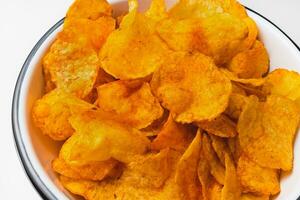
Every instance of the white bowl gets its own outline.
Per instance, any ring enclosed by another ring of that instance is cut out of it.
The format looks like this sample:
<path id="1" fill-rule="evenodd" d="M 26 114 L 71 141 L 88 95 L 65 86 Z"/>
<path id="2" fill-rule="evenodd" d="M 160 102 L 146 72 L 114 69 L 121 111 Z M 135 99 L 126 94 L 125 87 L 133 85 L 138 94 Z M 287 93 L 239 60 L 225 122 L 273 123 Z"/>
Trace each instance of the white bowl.
<path id="1" fill-rule="evenodd" d="M 31 114 L 31 109 L 34 101 L 42 96 L 43 86 L 43 81 L 41 59 L 45 52 L 49 47 L 62 27 L 63 18 L 49 30 L 36 44 L 26 60 L 23 66 L 16 84 L 14 95 L 12 110 L 12 118 L 13 130 L 17 149 L 20 159 L 29 178 L 36 189 L 44 199 L 75 199 L 76 197 L 72 195 L 63 188 L 59 182 L 58 178 L 51 168 L 51 162 L 58 154 L 61 144 L 52 140 L 46 136 L 42 135 L 38 129 L 33 124 Z M 268 50 L 271 62 L 271 70 L 281 67 L 300 72 L 300 48 L 280 29 L 273 23 L 260 14 L 248 8 L 248 13 L 256 22 L 260 30 L 260 37 Z M 283 175 L 281 179 L 281 193 L 275 198 L 279 200 L 296 200 L 300 195 L 300 134 L 297 135 L 295 142 L 294 170 L 289 174 Z M 117 14 L 127 10 L 127 2 L 123 0 L 116 0 L 111 2 Z M 149 1 L 143 1 L 142 10 L 149 5 Z M 168 0 L 169 6 L 175 0 Z"/>

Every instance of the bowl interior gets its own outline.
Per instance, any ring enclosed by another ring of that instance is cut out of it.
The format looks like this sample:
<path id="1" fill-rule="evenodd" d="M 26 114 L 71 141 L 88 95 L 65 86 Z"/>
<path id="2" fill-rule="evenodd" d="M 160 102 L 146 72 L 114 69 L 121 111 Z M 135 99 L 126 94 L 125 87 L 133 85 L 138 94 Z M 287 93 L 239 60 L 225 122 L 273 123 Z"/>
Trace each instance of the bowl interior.
<path id="1" fill-rule="evenodd" d="M 42 96 L 43 92 L 43 81 L 41 59 L 55 38 L 56 34 L 61 30 L 62 26 L 60 25 L 45 39 L 35 53 L 30 59 L 21 84 L 17 112 L 20 129 L 20 136 L 24 146 L 27 155 L 34 170 L 32 176 L 39 179 L 57 199 L 75 199 L 76 197 L 69 194 L 66 190 L 62 188 L 58 180 L 58 177 L 51 168 L 51 161 L 57 156 L 62 143 L 53 141 L 48 137 L 41 134 L 40 132 L 33 124 L 31 116 L 31 109 L 34 101 Z M 266 20 L 253 12 L 248 11 L 249 15 L 255 20 L 260 30 L 260 37 L 268 50 L 271 62 L 271 70 L 281 67 L 300 72 L 300 51 L 287 37 L 274 26 Z M 297 199 L 300 193 L 299 187 L 300 183 L 300 136 L 298 135 L 295 141 L 295 148 L 294 168 L 292 172 L 288 174 L 283 174 L 281 179 L 281 192 L 276 199 L 284 200 L 287 199 Z M 122 0 L 111 1 L 116 15 L 126 12 L 128 7 L 126 1 Z M 142 11 L 148 7 L 150 0 L 140 2 Z M 174 3 L 174 0 L 167 0 L 168 6 Z"/>

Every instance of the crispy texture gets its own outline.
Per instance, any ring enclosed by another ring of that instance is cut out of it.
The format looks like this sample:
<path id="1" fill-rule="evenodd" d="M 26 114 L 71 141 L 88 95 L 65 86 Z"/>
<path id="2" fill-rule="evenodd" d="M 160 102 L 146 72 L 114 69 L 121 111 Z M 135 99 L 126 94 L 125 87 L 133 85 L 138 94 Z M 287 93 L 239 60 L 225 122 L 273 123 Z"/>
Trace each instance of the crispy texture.
<path id="1" fill-rule="evenodd" d="M 231 119 L 238 120 L 243 109 L 247 98 L 245 95 L 234 93 L 232 93 L 229 98 L 229 101 L 228 106 L 225 111 L 225 112 Z"/>
<path id="2" fill-rule="evenodd" d="M 228 69 L 233 72 L 240 78 L 260 78 L 265 74 L 268 72 L 269 66 L 269 59 L 268 54 L 262 42 L 261 42 L 257 40 L 251 49 L 244 51 L 236 55 L 230 62 L 228 66 Z"/>
<path id="3" fill-rule="evenodd" d="M 263 132 L 259 138 L 254 142 L 248 145 L 246 149 L 244 150 L 248 157 L 260 165 L 266 167 L 288 171 L 292 170 L 293 160 L 293 143 L 295 134 L 299 123 L 300 115 L 299 109 L 295 103 L 291 100 L 282 97 L 280 96 L 272 95 L 267 98 L 267 100 L 262 106 L 263 115 L 261 120 L 256 123 L 260 123 L 263 128 Z"/>
<path id="4" fill-rule="evenodd" d="M 165 64 L 154 73 L 151 83 L 151 87 L 155 94 L 166 108 L 169 109 L 176 122 L 188 123 L 198 121 L 213 119 L 226 109 L 231 91 L 231 83 L 226 77 L 222 75 L 209 57 L 199 53 L 192 54 L 180 53 L 173 53 Z M 211 101 L 212 97 L 216 101 Z"/>
<path id="5" fill-rule="evenodd" d="M 81 18 L 95 20 L 102 16 L 111 16 L 112 12 L 112 8 L 111 7 L 106 0 L 76 0 L 70 7 L 68 11 L 66 16 L 69 18 Z"/>
<path id="6" fill-rule="evenodd" d="M 161 64 L 165 56 L 169 51 L 167 47 L 155 33 L 155 26 L 157 19 L 150 17 L 153 15 L 146 15 L 137 12 L 137 4 L 134 0 L 130 11 L 123 19 L 118 29 L 111 33 L 106 42 L 101 50 L 99 55 L 103 69 L 109 74 L 115 77 L 123 80 L 128 79 L 142 78 L 152 74 Z"/>
<path id="7" fill-rule="evenodd" d="M 183 155 L 180 159 L 177 165 L 175 175 L 175 182 L 177 183 L 182 194 L 182 199 L 191 200 L 195 200 L 199 198 L 200 191 L 200 187 L 197 172 L 198 161 L 199 161 L 202 138 L 202 134 L 200 129 L 198 129 L 198 131 L 195 137 L 192 142 L 186 150 Z"/>
<path id="8" fill-rule="evenodd" d="M 236 128 L 236 124 L 227 117 L 227 116 L 223 114 L 218 117 L 214 119 L 211 121 L 204 121 L 197 123 L 198 126 L 206 131 L 211 134 L 213 134 L 220 137 L 235 137 L 237 134 Z"/>
<path id="9" fill-rule="evenodd" d="M 73 113 L 83 112 L 92 109 L 96 106 L 83 101 L 68 93 L 62 90 L 55 89 L 38 100 L 35 103 L 32 109 L 32 114 L 35 125 L 41 130 L 43 134 L 47 135 L 54 140 L 64 140 L 71 136 L 74 132 L 74 130 L 68 121 L 72 114 Z"/>
<path id="10" fill-rule="evenodd" d="M 249 193 L 250 194 L 242 194 L 241 199 L 242 200 L 269 200 L 269 196 L 267 195 L 263 195 L 261 196 Z"/>
<path id="11" fill-rule="evenodd" d="M 191 128 L 183 125 L 179 123 L 175 122 L 171 115 L 170 114 L 167 121 L 159 132 L 156 138 L 152 141 L 151 145 L 151 149 L 154 150 L 161 150 L 165 148 L 169 148 L 174 149 L 181 152 L 184 152 L 191 142 L 194 136 L 195 131 Z"/>
<path id="12" fill-rule="evenodd" d="M 270 195 L 274 195 L 280 192 L 279 178 L 279 174 L 277 170 L 263 167 L 260 167 L 259 165 L 252 161 L 244 155 L 242 155 L 239 159 L 237 167 L 237 172 L 241 185 L 243 189 L 243 192 L 251 192 L 267 196 Z"/>
<path id="13" fill-rule="evenodd" d="M 137 130 L 115 121 L 116 120 L 110 118 L 111 116 L 99 111 L 91 111 L 72 116 L 69 120 L 76 133 L 66 141 L 62 147 L 61 152 L 64 156 L 65 161 L 71 164 L 80 165 L 95 161 L 103 161 L 112 158 L 122 162 L 127 163 L 131 161 L 135 155 L 139 155 L 144 154 L 149 147 L 150 143 L 147 137 Z"/>
<path id="14" fill-rule="evenodd" d="M 225 154 L 230 155 L 231 153 L 228 145 L 226 139 L 213 135 L 210 135 L 211 140 L 212 142 L 212 146 L 217 155 L 223 166 L 225 166 Z"/>
<path id="15" fill-rule="evenodd" d="M 121 80 L 102 85 L 97 88 L 98 94 L 97 104 L 102 110 L 116 114 L 124 117 L 129 125 L 135 128 L 140 129 L 144 128 L 150 125 L 154 121 L 159 119 L 163 114 L 163 109 L 160 105 L 157 99 L 152 95 L 151 90 L 149 84 L 137 81 L 119 81 Z"/>

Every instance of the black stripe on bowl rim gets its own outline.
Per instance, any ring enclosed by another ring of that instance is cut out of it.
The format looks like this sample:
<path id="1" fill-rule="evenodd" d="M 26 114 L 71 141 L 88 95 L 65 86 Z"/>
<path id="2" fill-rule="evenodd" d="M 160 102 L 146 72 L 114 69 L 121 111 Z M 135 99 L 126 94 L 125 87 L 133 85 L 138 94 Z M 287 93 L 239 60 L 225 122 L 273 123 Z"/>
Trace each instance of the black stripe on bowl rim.
<path id="1" fill-rule="evenodd" d="M 58 197 L 53 194 L 39 176 L 39 175 L 34 168 L 26 151 L 25 146 L 21 138 L 21 132 L 19 122 L 19 115 L 18 117 L 20 94 L 20 89 L 27 71 L 28 66 L 29 66 L 32 59 L 35 55 L 38 50 L 47 38 L 58 28 L 63 24 L 65 18 L 63 18 L 47 31 L 35 45 L 26 59 L 22 67 L 17 80 L 14 91 L 12 105 L 12 125 L 13 133 L 15 144 L 16 149 L 18 153 L 20 161 L 29 179 L 36 190 L 43 199 L 50 200 L 58 200 Z M 261 14 L 247 7 L 244 7 L 249 11 L 257 15 L 274 26 L 278 30 L 297 48 L 300 53 L 300 47 L 280 28 L 274 23 L 270 20 Z M 300 200 L 300 196 L 296 199 Z"/>

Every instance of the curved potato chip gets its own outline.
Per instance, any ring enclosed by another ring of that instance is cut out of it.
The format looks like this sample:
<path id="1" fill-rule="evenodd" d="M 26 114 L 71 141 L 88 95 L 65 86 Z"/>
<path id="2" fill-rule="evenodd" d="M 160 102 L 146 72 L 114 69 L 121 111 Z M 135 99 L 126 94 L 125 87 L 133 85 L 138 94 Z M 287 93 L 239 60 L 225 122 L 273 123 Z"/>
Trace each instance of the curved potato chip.
<path id="1" fill-rule="evenodd" d="M 230 156 L 226 154 L 225 157 L 225 165 L 226 171 L 225 175 L 224 186 L 222 190 L 222 195 L 221 200 L 236 200 L 240 199 L 241 195 L 241 190 L 239 181 L 237 176 L 236 169 L 234 163 L 230 157 Z"/>
<path id="2" fill-rule="evenodd" d="M 268 94 L 272 94 L 279 95 L 286 97 L 292 100 L 297 100 L 300 96 L 300 77 L 299 73 L 292 71 L 291 71 L 284 69 L 277 69 L 273 71 L 266 77 L 266 81 L 263 87 L 263 91 Z"/>
<path id="3" fill-rule="evenodd" d="M 244 40 L 242 45 L 241 45 L 239 50 L 242 51 L 244 51 L 250 49 L 254 44 L 257 39 L 258 33 L 258 29 L 256 24 L 254 20 L 249 17 L 243 19 L 244 23 L 247 25 L 248 29 L 248 35 L 246 39 Z"/>
<path id="4" fill-rule="evenodd" d="M 248 79 L 251 78 L 260 78 L 265 74 L 268 72 L 269 66 L 269 59 L 268 54 L 264 46 L 261 42 L 257 40 L 254 44 L 252 48 L 250 49 L 237 54 L 230 62 L 228 65 L 228 69 L 237 75 L 237 77 L 242 78 Z"/>
<path id="5" fill-rule="evenodd" d="M 151 83 L 151 87 L 156 95 L 165 107 L 169 109 L 176 122 L 188 123 L 192 122 L 212 119 L 216 117 L 226 109 L 231 91 L 231 83 L 226 77 L 222 75 L 209 57 L 199 53 L 192 54 L 180 53 L 173 53 L 167 60 L 154 74 Z M 215 101 L 211 101 L 211 99 L 215 99 Z"/>
<path id="6" fill-rule="evenodd" d="M 210 138 L 209 139 L 208 135 L 204 134 L 203 136 L 202 149 L 204 156 L 208 162 L 210 167 L 210 172 L 214 177 L 217 181 L 219 183 L 223 185 L 224 185 L 225 174 L 225 170 L 213 149 Z"/>
<path id="7" fill-rule="evenodd" d="M 184 152 L 185 150 L 191 142 L 194 136 L 194 131 L 193 129 L 189 127 L 175 122 L 170 114 L 167 121 L 159 132 L 156 138 L 152 141 L 151 145 L 151 149 L 154 150 L 161 150 L 165 148 L 169 148 L 177 150 L 181 152 Z"/>
<path id="8" fill-rule="evenodd" d="M 56 158 L 58 159 L 53 160 L 52 165 L 53 170 L 60 174 L 65 176 L 68 177 L 78 179 L 85 179 L 90 180 L 99 181 L 103 179 L 108 176 L 108 177 L 116 175 L 114 174 L 114 169 L 118 163 L 116 160 L 110 159 L 106 161 L 95 162 L 80 166 L 74 166 L 70 165 L 61 158 Z"/>
<path id="9" fill-rule="evenodd" d="M 213 184 L 210 187 L 210 200 L 221 200 L 222 196 L 222 184 L 221 186 L 218 182 L 214 181 L 213 180 Z"/>
<path id="10" fill-rule="evenodd" d="M 242 155 L 239 159 L 237 167 L 237 173 L 244 193 L 245 192 L 252 192 L 257 194 L 266 195 L 274 195 L 280 192 L 279 177 L 278 170 L 262 167 L 259 166 L 259 165 L 252 161 L 244 155 Z"/>
<path id="11" fill-rule="evenodd" d="M 245 104 L 246 104 L 247 97 L 244 95 L 233 93 L 232 93 L 229 98 L 229 101 L 228 106 L 225 111 L 225 115 L 226 113 L 231 119 L 238 120 L 243 109 Z"/>
<path id="12" fill-rule="evenodd" d="M 95 49 L 98 50 L 102 47 L 110 33 L 115 29 L 115 22 L 114 18 L 110 17 L 101 17 L 96 20 L 91 20 L 82 18 L 76 19 L 78 18 L 66 18 L 64 22 L 63 32 L 68 32 L 69 37 L 71 37 L 79 39 L 82 37 L 88 38 L 88 39 Z"/>
<path id="13" fill-rule="evenodd" d="M 175 175 L 175 180 L 182 194 L 182 199 L 191 200 L 195 200 L 199 198 L 200 190 L 200 184 L 198 178 L 197 171 L 198 161 L 199 161 L 202 139 L 202 134 L 200 129 L 198 129 L 197 133 L 191 144 L 189 146 L 180 159 L 177 165 Z"/>
<path id="14" fill-rule="evenodd" d="M 226 137 L 224 138 L 231 137 L 235 137 L 237 134 L 236 128 L 236 124 L 227 117 L 226 115 L 222 114 L 220 116 L 210 121 L 202 121 L 197 123 L 198 126 L 202 129 L 206 131 L 211 134 L 221 137 Z"/>
<path id="15" fill-rule="evenodd" d="M 106 0 L 76 0 L 70 7 L 67 13 L 67 17 L 70 18 L 84 18 L 88 19 L 95 20 L 102 16 L 111 16 L 112 12 L 112 8 Z"/>
<path id="16" fill-rule="evenodd" d="M 210 190 L 212 185 L 214 181 L 213 177 L 212 176 L 211 178 L 209 165 L 204 155 L 202 150 L 200 153 L 200 158 L 198 163 L 197 172 L 198 177 L 201 185 L 201 189 L 202 195 L 204 200 L 209 200 L 210 198 Z"/>
<path id="17" fill-rule="evenodd" d="M 42 133 L 50 137 L 55 140 L 65 140 L 73 134 L 74 130 L 68 120 L 70 116 L 74 113 L 83 112 L 87 110 L 94 109 L 95 106 L 79 99 L 74 96 L 63 91 L 63 90 L 56 89 L 45 95 L 40 99 L 36 101 L 32 109 L 32 114 L 34 122 L 37 127 L 41 129 Z"/>
<path id="18" fill-rule="evenodd" d="M 242 200 L 269 200 L 269 196 L 264 195 L 266 196 L 261 196 L 253 194 L 249 194 L 251 193 L 247 194 L 242 194 L 241 199 Z"/>
<path id="19" fill-rule="evenodd" d="M 293 165 L 293 143 L 297 128 L 299 123 L 300 117 L 300 113 L 299 109 L 295 103 L 291 100 L 283 97 L 274 95 L 270 95 L 265 103 L 263 103 L 262 108 L 259 112 L 263 113 L 261 120 L 255 123 L 261 126 L 263 131 L 260 137 L 250 144 L 244 149 L 244 153 L 252 160 L 259 164 L 260 166 L 277 169 L 281 169 L 287 171 L 291 170 Z M 256 134 L 255 131 L 252 130 L 252 134 Z"/>
<path id="20" fill-rule="evenodd" d="M 97 88 L 98 94 L 97 104 L 102 110 L 126 117 L 126 120 L 129 125 L 135 128 L 140 129 L 144 128 L 148 126 L 154 121 L 160 118 L 163 114 L 163 109 L 160 105 L 157 99 L 152 95 L 150 87 L 148 83 L 139 82 L 135 81 L 124 81 L 121 80 L 102 85 Z"/>
<path id="21" fill-rule="evenodd" d="M 211 139 L 212 143 L 212 146 L 223 166 L 225 166 L 225 156 L 226 154 L 229 155 L 231 154 L 229 147 L 227 143 L 227 140 L 223 138 L 217 136 L 211 135 L 209 135 Z"/>
<path id="22" fill-rule="evenodd" d="M 262 86 L 265 82 L 265 78 L 253 78 L 249 79 L 239 78 L 233 73 L 224 68 L 220 68 L 220 71 L 228 78 L 232 81 L 239 83 L 246 84 L 248 84 L 256 87 L 258 86 Z"/>
<path id="23" fill-rule="evenodd" d="M 167 47 L 155 33 L 155 29 L 156 19 L 137 12 L 137 5 L 135 3 L 130 11 L 123 19 L 119 28 L 110 34 L 99 54 L 102 66 L 105 71 L 116 78 L 123 79 L 131 79 L 142 78 L 152 74 L 156 68 L 157 68 L 161 65 L 162 61 L 169 51 Z"/>
<path id="24" fill-rule="evenodd" d="M 126 163 L 130 162 L 134 156 L 145 153 L 149 146 L 150 142 L 147 137 L 143 135 L 140 131 L 127 127 L 123 124 L 118 123 L 105 114 L 98 111 L 91 111 L 72 116 L 69 120 L 76 133 L 67 140 L 62 147 L 61 153 L 67 163 L 77 165 L 82 165 L 90 162 L 103 161 L 113 158 L 119 161 Z"/>
<path id="25" fill-rule="evenodd" d="M 61 88 L 74 94 L 80 98 L 83 98 L 88 95 L 91 91 L 96 80 L 97 74 L 99 67 L 99 62 L 98 57 L 95 51 L 85 41 L 79 42 L 65 42 L 59 37 L 52 45 L 49 51 L 43 59 L 43 66 L 45 74 L 49 74 L 52 82 L 57 88 Z"/>

